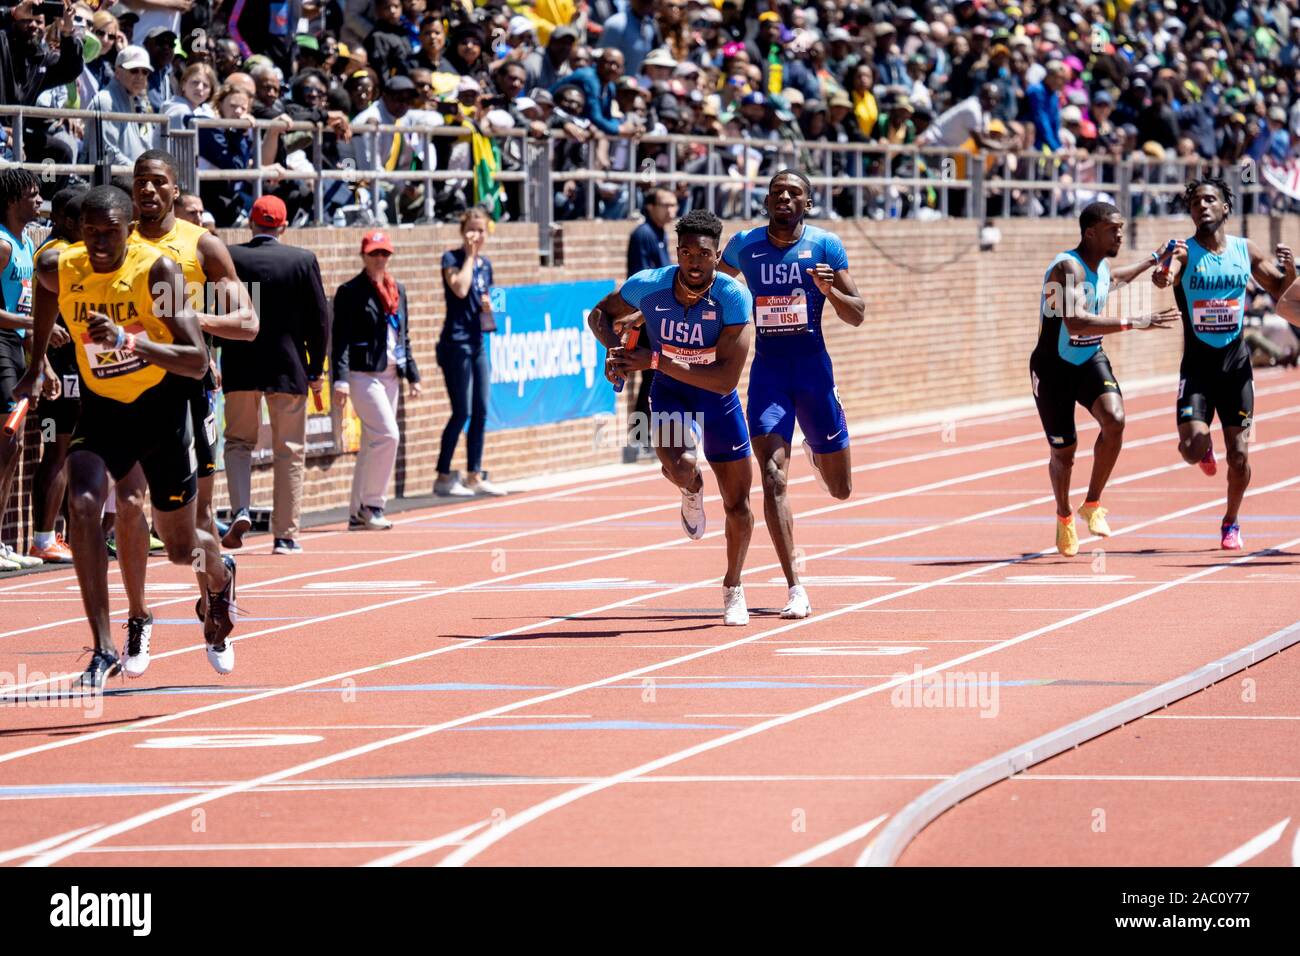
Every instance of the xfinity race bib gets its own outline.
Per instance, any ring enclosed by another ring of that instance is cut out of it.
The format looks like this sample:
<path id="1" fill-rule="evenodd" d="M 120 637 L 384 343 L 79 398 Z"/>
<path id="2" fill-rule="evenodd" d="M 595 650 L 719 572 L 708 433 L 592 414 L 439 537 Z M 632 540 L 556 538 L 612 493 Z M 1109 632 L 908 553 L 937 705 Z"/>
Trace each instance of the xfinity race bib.
<path id="1" fill-rule="evenodd" d="M 661 354 L 666 359 L 688 365 L 706 365 L 713 364 L 716 360 L 716 347 L 698 349 L 686 348 L 663 343 L 661 347 Z"/>
<path id="2" fill-rule="evenodd" d="M 1237 329 L 1241 311 L 1241 302 L 1237 299 L 1209 299 L 1193 303 L 1192 307 L 1194 328 L 1196 332 L 1215 333 L 1233 332 Z"/>
<path id="3" fill-rule="evenodd" d="M 789 296 L 756 296 L 754 300 L 755 304 L 756 326 L 760 334 L 788 334 L 808 331 L 808 316 L 806 300 L 803 290 L 799 289 Z"/>

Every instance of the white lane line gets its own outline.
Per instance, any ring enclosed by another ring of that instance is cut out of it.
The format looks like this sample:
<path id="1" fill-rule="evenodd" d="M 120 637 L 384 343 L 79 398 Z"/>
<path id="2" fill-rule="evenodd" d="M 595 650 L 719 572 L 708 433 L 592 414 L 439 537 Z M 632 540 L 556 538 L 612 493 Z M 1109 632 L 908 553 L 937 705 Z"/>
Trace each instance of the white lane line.
<path id="1" fill-rule="evenodd" d="M 1291 853 L 1291 867 L 1300 867 L 1300 827 L 1298 827 L 1292 844 Z"/>
<path id="2" fill-rule="evenodd" d="M 801 867 L 839 850 L 866 837 L 883 821 L 888 817 L 886 813 L 818 844 L 804 851 L 775 864 L 776 867 Z"/>
<path id="3" fill-rule="evenodd" d="M 1279 841 L 1291 818 L 1288 817 L 1208 865 L 1210 867 L 1237 867 L 1262 853 Z"/>
<path id="4" fill-rule="evenodd" d="M 247 851 L 302 851 L 403 848 L 413 845 L 413 841 L 359 841 L 355 842 L 312 842 L 209 844 L 175 844 L 96 847 L 86 852 L 90 853 L 121 853 L 200 852 Z"/>
<path id="5" fill-rule="evenodd" d="M 430 840 L 414 844 L 406 848 L 380 858 L 372 860 L 361 865 L 368 868 L 391 867 L 419 857 L 438 849 L 459 843 L 474 833 L 493 823 L 493 819 L 489 818 L 436 837 Z"/>
<path id="6" fill-rule="evenodd" d="M 708 578 L 692 583 L 623 599 L 560 618 L 553 617 L 461 644 L 452 645 L 288 687 L 273 689 L 248 697 L 218 703 L 155 718 L 137 726 L 147 726 L 323 684 L 461 649 L 471 649 L 500 638 L 512 636 L 567 620 L 638 604 L 715 583 L 716 578 Z M 412 595 L 233 637 L 233 642 L 313 625 L 438 596 L 444 593 L 497 584 L 502 581 L 604 561 L 607 557 L 597 557 L 485 579 L 455 588 Z M 807 560 L 823 559 L 860 548 L 897 541 L 1015 511 L 1054 500 L 1049 494 L 1014 504 L 844 546 L 809 556 Z M 0 755 L 0 764 L 17 758 L 114 734 L 121 728 L 111 728 Z M 936 485 L 932 483 L 901 491 L 891 492 L 797 514 L 797 518 L 906 496 L 910 492 Z M 1188 467 L 1181 462 L 1111 479 L 1112 488 Z M 682 546 L 683 539 L 677 537 L 657 544 L 629 549 L 614 557 L 639 555 L 649 551 Z M 49 684 L 76 676 L 71 672 L 4 688 L 11 693 Z M 194 652 L 205 646 L 201 644 L 153 655 L 155 660 Z M 948 485 L 977 480 L 991 473 L 985 472 L 944 480 L 936 484 Z M 1300 435 L 1278 441 L 1256 445 L 1255 452 L 1300 441 Z M 779 568 L 778 562 L 747 569 L 745 575 L 757 574 Z M 995 473 L 1041 466 L 1040 461 L 991 470 Z M 1169 433 L 1130 443 L 1129 447 L 1169 439 Z M 836 609 L 841 613 L 866 606 L 854 605 Z M 1146 526 L 1150 522 L 1125 529 L 1124 534 Z M 707 538 L 724 534 L 721 530 L 708 533 Z M 1092 451 L 1086 450 L 1076 457 L 1087 458 Z"/>
<path id="7" fill-rule="evenodd" d="M 648 665 L 622 674 L 496 707 L 486 711 L 449 720 L 442 723 L 363 745 L 219 789 L 205 794 L 200 794 L 147 811 L 79 838 L 68 846 L 44 854 L 25 865 L 45 866 L 74 854 L 81 849 L 175 813 L 238 793 L 279 781 L 395 745 L 424 737 L 437 732 L 470 723 L 487 716 L 507 713 L 674 666 L 838 616 L 854 608 L 854 606 L 797 621 L 728 643 L 707 648 L 664 662 Z M 689 751 L 680 752 L 671 759 L 655 761 L 601 782 L 569 792 L 566 803 L 616 783 L 623 779 L 647 774 L 691 755 L 791 721 L 890 687 L 920 675 L 909 675 L 905 678 L 888 682 L 834 700 L 830 703 L 756 725 L 749 729 L 721 738 Z M 1130 597 L 1078 615 L 987 649 L 973 652 L 949 662 L 948 666 L 983 656 L 994 651 L 1130 602 L 1140 597 Z M 487 835 L 500 834 L 496 838 L 487 840 L 484 847 L 526 822 L 524 816 L 531 812 L 539 816 L 555 806 L 554 799 L 518 816 L 497 823 Z M 1221 499 L 1216 498 L 1207 502 L 1176 511 L 1120 530 L 1112 537 L 1152 524 L 1216 506 Z M 926 590 L 936 582 L 929 582 L 901 589 L 890 595 L 882 595 L 861 603 L 863 607 Z M 1016 561 L 1004 561 L 955 573 L 944 580 L 954 580 L 983 573 L 1011 565 Z M 485 839 L 483 834 L 444 859 L 440 865 L 450 860 L 462 860 L 466 850 Z M 1194 573 L 1185 580 L 1191 580 L 1211 574 L 1221 569 L 1222 565 Z M 1278 484 L 1288 486 L 1300 481 L 1300 476 Z M 1261 495 L 1275 486 L 1266 486 L 1253 492 Z M 1163 590 L 1163 586 L 1139 594 L 1145 596 Z M 114 728 L 97 733 L 104 735 L 113 734 Z M 40 745 L 45 748 L 56 748 L 56 744 Z M 169 718 L 153 718 L 153 724 Z M 531 629 L 535 624 L 514 630 Z M 931 668 L 926 674 L 942 668 Z M 481 850 L 474 850 L 469 856 L 475 855 Z"/>
<path id="8" fill-rule="evenodd" d="M 212 704 L 115 728 L 110 728 L 42 744 L 0 755 L 0 763 L 43 752 L 107 737 L 127 729 L 146 728 L 232 706 L 264 699 L 310 687 L 336 683 L 340 680 L 427 658 L 462 647 L 475 647 L 494 639 L 526 632 L 580 616 L 599 613 L 638 603 L 642 598 L 634 597 L 592 608 L 578 614 L 559 619 L 551 618 L 523 626 L 463 645 L 453 645 L 305 682 L 285 688 L 276 688 L 246 697 Z M 811 556 L 809 560 L 822 558 L 856 548 L 902 539 L 953 526 L 1052 500 L 1049 494 L 1017 504 L 971 515 L 948 522 L 874 539 L 821 554 Z M 1178 464 L 1150 470 L 1112 480 L 1112 486 L 1125 484 L 1186 466 Z M 1164 519 L 1158 519 L 1124 529 L 1120 533 L 1131 532 Z M 687 588 L 676 588 L 654 594 L 649 597 L 662 597 Z M 757 573 L 774 568 L 776 564 L 749 570 L 745 573 Z M 856 604 L 838 610 L 839 614 L 861 609 Z M 1214 505 L 1214 501 L 1189 510 L 1194 511 Z M 390 605 L 404 603 L 406 598 L 384 603 Z M 965 576 L 960 574 L 947 579 L 939 579 L 943 582 Z M 375 606 L 359 609 L 360 612 L 372 610 Z M 1266 444 L 1256 447 L 1258 451 L 1270 446 Z M 705 579 L 700 585 L 706 585 L 714 579 Z M 173 654 L 183 653 L 189 650 L 167 652 Z M 46 682 L 30 682 L 28 686 Z M 282 628 L 271 628 L 267 633 Z"/>
<path id="9" fill-rule="evenodd" d="M 1032 432 L 1006 439 L 877 462 L 854 467 L 853 472 L 875 470 L 900 464 L 947 457 L 959 451 L 965 454 L 984 448 L 999 447 L 1003 444 L 1029 441 L 1041 437 L 1041 432 Z M 276 584 L 313 576 L 346 572 L 398 561 L 411 560 L 441 552 L 443 548 L 431 551 L 410 552 L 383 559 L 295 574 L 269 580 L 241 585 L 241 591 L 264 588 Z M 511 496 L 501 500 L 455 508 L 435 508 L 431 515 L 399 519 L 398 524 L 427 520 L 430 516 L 451 517 L 467 512 L 534 502 L 572 494 L 572 488 L 562 494 L 558 492 L 535 497 Z M 0 639 L 62 626 L 84 623 L 83 618 L 73 618 L 0 633 Z M 661 505 L 605 516 L 608 521 L 640 515 L 657 510 L 669 510 L 676 505 Z M 630 480 L 640 481 L 659 477 L 657 469 L 623 480 L 617 479 L 589 489 L 594 490 L 599 487 L 623 486 Z M 1134 421 L 1161 416 L 1166 410 L 1154 409 L 1146 412 L 1129 415 L 1127 421 Z M 489 543 L 500 543 L 501 538 L 476 541 L 453 547 L 459 550 L 470 550 Z M 1256 422 L 1300 410 L 1299 406 L 1256 417 Z M 556 529 L 540 528 L 514 534 L 522 538 L 531 534 L 549 534 Z M 188 601 L 188 597 L 154 603 L 152 607 L 163 607 Z M 1300 383 L 1269 390 L 1257 394 L 1269 394 L 1300 388 Z M 788 481 L 791 486 L 811 482 L 814 476 L 809 475 Z M 315 540 L 349 532 L 335 531 L 316 536 Z M 1081 432 L 1097 425 L 1091 421 L 1078 427 Z M 831 505 L 829 509 L 811 512 L 811 517 L 839 507 Z M 1128 448 L 1137 447 L 1150 441 L 1129 442 Z M 75 677 L 75 673 L 60 675 L 60 679 Z M 118 609 L 110 614 L 122 614 L 125 609 Z M 1085 458 L 1091 452 L 1079 454 L 1078 458 Z M 186 650 L 200 650 L 200 644 Z M 716 537 L 716 533 L 709 533 L 706 538 Z M 76 580 L 74 576 L 59 580 Z M 579 526 L 572 524 L 556 528 Z M 26 587 L 30 585 L 22 584 L 14 587 Z M 712 496 L 705 501 L 715 501 Z"/>
<path id="10" fill-rule="evenodd" d="M 0 864 L 19 859 L 35 856 L 69 840 L 93 830 L 101 824 L 95 824 L 76 829 L 23 846 L 0 852 Z"/>
<path id="11" fill-rule="evenodd" d="M 682 537 L 675 537 L 660 543 L 514 573 L 496 576 L 467 584 L 404 597 L 393 601 L 379 603 L 232 637 L 231 641 L 240 641 L 253 637 L 317 624 L 343 617 L 366 613 L 415 600 L 434 598 L 475 588 L 490 588 L 512 580 L 597 563 L 646 552 L 684 546 Z M 892 492 L 888 492 L 810 510 L 794 515 L 800 519 L 860 507 L 933 489 L 969 483 L 989 477 L 1041 467 L 1041 460 L 996 468 L 973 474 L 960 476 Z M 412 553 L 315 572 L 306 572 L 241 586 L 241 591 L 266 587 L 286 581 L 322 574 L 333 574 L 405 560 L 434 553 L 480 546 L 482 540 L 429 551 Z M 22 690 L 68 680 L 78 676 L 77 672 L 66 672 L 41 679 L 7 687 L 8 691 Z M 205 649 L 206 645 L 197 644 L 153 655 L 154 661 Z M 0 638 L 71 623 L 84 623 L 83 619 L 77 618 L 0 634 Z M 618 519 L 650 510 L 674 509 L 677 505 L 666 505 L 587 520 L 614 522 Z M 881 542 L 901 539 L 916 533 L 925 533 L 946 525 L 936 524 L 880 539 Z M 1128 477 L 1129 481 L 1187 467 L 1180 463 Z M 1131 448 L 1169 440 L 1170 432 L 1128 443 Z M 779 562 L 746 570 L 746 575 L 779 568 Z M 725 533 L 723 528 L 707 533 L 701 541 L 720 537 Z M 189 601 L 189 596 L 172 601 L 156 602 L 153 607 Z M 1270 414 L 1280 416 L 1300 410 L 1300 405 Z M 1052 500 L 1050 495 L 1034 499 L 1024 507 Z M 995 509 L 980 516 L 987 517 L 1003 513 L 1006 509 Z M 842 548 L 816 556 L 825 557 L 840 553 L 847 549 Z M 1258 451 L 1280 443 L 1274 442 L 1256 445 Z M 1090 449 L 1076 455 L 1078 460 L 1091 456 Z M 1111 481 L 1111 486 L 1122 484 L 1125 478 Z M 1300 441 L 1300 435 L 1282 442 Z M 683 588 L 655 594 L 659 597 Z M 525 534 L 540 533 L 546 529 L 537 529 Z M 1257 416 L 1257 422 L 1268 416 Z"/>
<path id="12" fill-rule="evenodd" d="M 487 833 L 474 838 L 439 862 L 438 866 L 462 866 L 513 832 L 549 813 L 585 797 L 662 768 L 807 717 L 825 712 L 835 708 L 980 658 L 1193 581 L 1254 558 L 1257 553 L 1227 564 L 1203 569 L 1154 587 L 1008 639 L 992 647 L 974 651 L 910 675 L 903 675 L 880 684 L 817 704 L 783 717 L 770 720 L 656 759 L 596 782 L 553 797 L 505 819 Z M 75 843 L 45 855 L 53 861 L 62 859 L 75 852 Z M 95 845 L 101 838 L 98 831 L 80 839 L 88 845 Z M 1282 550 L 1300 543 L 1298 537 L 1278 547 Z M 1288 480 L 1288 485 L 1300 479 Z"/>

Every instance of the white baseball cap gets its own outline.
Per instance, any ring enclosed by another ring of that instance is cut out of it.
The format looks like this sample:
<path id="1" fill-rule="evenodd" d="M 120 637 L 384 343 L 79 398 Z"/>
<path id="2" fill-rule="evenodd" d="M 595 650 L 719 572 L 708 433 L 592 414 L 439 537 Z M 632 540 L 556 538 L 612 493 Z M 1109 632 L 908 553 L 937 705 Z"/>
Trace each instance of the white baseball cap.
<path id="1" fill-rule="evenodd" d="M 122 49 L 116 56 L 115 67 L 119 69 L 132 70 L 142 68 L 152 69 L 151 59 L 148 53 L 142 46 L 130 45 Z"/>

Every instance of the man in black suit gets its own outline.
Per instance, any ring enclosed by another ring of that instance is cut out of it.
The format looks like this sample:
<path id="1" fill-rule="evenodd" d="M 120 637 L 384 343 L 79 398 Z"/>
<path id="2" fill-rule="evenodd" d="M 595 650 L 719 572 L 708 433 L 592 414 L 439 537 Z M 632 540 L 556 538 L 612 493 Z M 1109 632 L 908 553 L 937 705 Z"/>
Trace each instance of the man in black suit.
<path id="1" fill-rule="evenodd" d="M 259 314 L 266 314 L 255 340 L 224 343 L 221 362 L 225 407 L 225 459 L 232 515 L 231 529 L 222 540 L 227 548 L 238 548 L 251 524 L 248 511 L 251 494 L 251 457 L 258 438 L 263 398 L 269 410 L 274 463 L 273 554 L 300 554 L 298 536 L 304 478 L 308 387 L 318 408 L 331 319 L 316 255 L 307 250 L 282 244 L 279 239 L 285 230 L 287 211 L 281 198 L 264 194 L 252 207 L 249 223 L 254 236 L 249 242 L 229 247 L 239 278 L 260 294 Z"/>

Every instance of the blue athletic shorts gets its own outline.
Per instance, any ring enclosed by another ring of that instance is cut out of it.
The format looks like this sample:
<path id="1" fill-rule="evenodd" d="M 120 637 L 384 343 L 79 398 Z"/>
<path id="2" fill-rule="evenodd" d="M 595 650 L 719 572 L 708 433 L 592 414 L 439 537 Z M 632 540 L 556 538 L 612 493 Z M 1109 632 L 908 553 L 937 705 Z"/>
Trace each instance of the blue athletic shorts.
<path id="1" fill-rule="evenodd" d="M 652 427 L 658 435 L 663 430 L 662 442 L 677 444 L 672 435 L 682 435 L 686 447 L 694 448 L 702 432 L 704 456 L 707 461 L 720 463 L 745 459 L 752 454 L 740 395 L 734 390 L 726 396 L 677 382 L 661 372 L 654 377 L 649 398 Z"/>
<path id="2" fill-rule="evenodd" d="M 774 357 L 760 353 L 755 355 L 751 369 L 748 396 L 748 424 L 751 435 L 779 434 L 787 443 L 792 441 L 796 418 L 814 453 L 827 454 L 849 447 L 850 441 L 845 415 L 834 383 L 832 364 L 828 353 L 810 356 Z"/>

